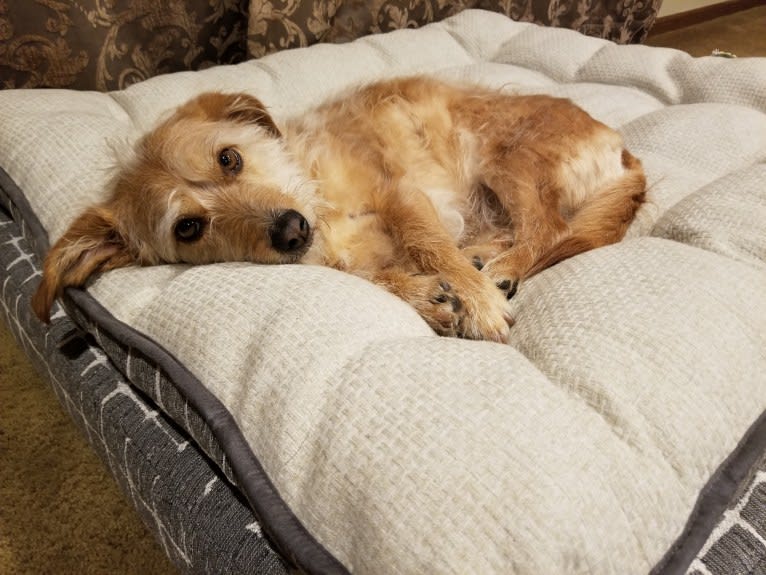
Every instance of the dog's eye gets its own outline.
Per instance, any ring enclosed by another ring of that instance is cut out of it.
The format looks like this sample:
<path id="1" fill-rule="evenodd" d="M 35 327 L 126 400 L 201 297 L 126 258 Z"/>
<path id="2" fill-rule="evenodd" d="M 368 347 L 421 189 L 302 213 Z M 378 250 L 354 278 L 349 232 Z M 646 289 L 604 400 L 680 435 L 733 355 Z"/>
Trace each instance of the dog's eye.
<path id="1" fill-rule="evenodd" d="M 184 242 L 192 242 L 198 240 L 202 235 L 204 227 L 204 221 L 200 218 L 185 218 L 178 221 L 175 226 L 175 235 L 178 240 Z"/>
<path id="2" fill-rule="evenodd" d="M 225 148 L 219 152 L 218 161 L 226 173 L 237 174 L 242 168 L 243 164 L 241 156 L 234 148 Z"/>

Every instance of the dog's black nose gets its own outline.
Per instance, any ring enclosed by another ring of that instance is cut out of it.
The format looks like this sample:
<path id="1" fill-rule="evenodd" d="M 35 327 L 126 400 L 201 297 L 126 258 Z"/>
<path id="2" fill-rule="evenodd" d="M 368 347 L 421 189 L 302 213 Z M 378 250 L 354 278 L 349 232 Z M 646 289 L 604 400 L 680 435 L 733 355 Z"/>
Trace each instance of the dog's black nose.
<path id="1" fill-rule="evenodd" d="M 300 249 L 307 243 L 310 233 L 310 227 L 306 219 L 297 211 L 290 209 L 280 214 L 275 220 L 269 232 L 273 248 L 278 251 L 287 253 L 296 251 Z"/>

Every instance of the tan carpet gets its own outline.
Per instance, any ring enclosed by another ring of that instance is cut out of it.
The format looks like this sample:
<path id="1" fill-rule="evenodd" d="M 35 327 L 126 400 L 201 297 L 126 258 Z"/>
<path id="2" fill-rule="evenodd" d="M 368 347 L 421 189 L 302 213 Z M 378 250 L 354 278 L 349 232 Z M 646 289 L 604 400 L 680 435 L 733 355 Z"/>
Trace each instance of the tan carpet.
<path id="1" fill-rule="evenodd" d="M 4 575 L 98 575 L 109 574 L 162 575 L 176 572 L 136 513 L 125 500 L 116 483 L 61 406 L 49 385 L 39 376 L 26 359 L 4 324 L 0 322 L 0 572 Z"/>
<path id="2" fill-rule="evenodd" d="M 739 12 L 697 25 L 693 27 L 654 35 L 650 33 L 646 43 L 650 45 L 676 48 L 687 52 L 693 56 L 706 56 L 716 49 L 733 53 L 740 57 L 766 56 L 766 6 L 761 6 Z"/>
<path id="3" fill-rule="evenodd" d="M 0 571 L 3 575 L 90 574 L 160 575 L 174 572 L 158 545 L 126 502 L 111 477 L 61 407 L 52 391 L 30 366 L 7 331 L 6 326 L 0 323 Z M 649 44 L 679 48 L 697 56 L 708 55 L 714 49 L 726 50 L 742 56 L 766 56 L 766 7 L 758 7 L 689 29 L 649 37 Z"/>

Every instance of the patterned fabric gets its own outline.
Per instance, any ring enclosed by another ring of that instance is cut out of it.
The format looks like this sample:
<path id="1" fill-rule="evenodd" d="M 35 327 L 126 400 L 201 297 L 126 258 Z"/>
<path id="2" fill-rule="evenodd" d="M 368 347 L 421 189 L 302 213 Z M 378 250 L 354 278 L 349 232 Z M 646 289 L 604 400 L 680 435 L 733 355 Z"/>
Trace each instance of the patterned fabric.
<path id="1" fill-rule="evenodd" d="M 180 427 L 173 425 L 154 403 L 139 392 L 115 370 L 112 363 L 118 356 L 107 357 L 102 349 L 80 331 L 59 307 L 48 330 L 32 316 L 28 303 L 40 273 L 36 257 L 27 239 L 31 226 L 22 223 L 18 211 L 7 195 L 8 190 L 15 187 L 0 169 L 0 283 L 3 287 L 0 299 L 0 315 L 28 356 L 41 373 L 45 374 L 61 403 L 101 458 L 168 556 L 183 574 L 244 574 L 286 575 L 287 569 L 264 535 L 250 508 L 243 502 L 238 492 Z M 160 372 L 144 373 L 148 381 L 161 382 Z"/>
<path id="2" fill-rule="evenodd" d="M 284 52 L 237 66 L 154 79 L 114 95 L 45 92 L 0 94 L 1 159 L 53 240 L 83 206 L 104 196 L 115 143 L 137 136 L 165 112 L 194 94 L 213 88 L 251 91 L 273 109 L 277 122 L 352 84 L 387 76 L 424 73 L 522 92 L 544 92 L 573 99 L 603 122 L 618 127 L 647 170 L 653 200 L 620 244 L 575 257 L 527 281 L 514 300 L 517 320 L 509 346 L 436 337 L 409 306 L 365 281 L 332 270 L 308 266 L 255 266 L 242 263 L 124 269 L 105 274 L 68 300 L 89 316 L 88 327 L 112 355 L 107 339 L 122 321 L 129 360 L 114 359 L 132 378 L 157 376 L 136 334 L 159 345 L 185 375 L 164 366 L 159 392 L 147 392 L 170 412 L 186 405 L 167 400 L 166 386 L 175 386 L 212 429 L 244 494 L 270 516 L 264 525 L 290 552 L 312 547 L 350 572 L 501 572 L 618 574 L 650 571 L 672 548 L 688 546 L 681 534 L 689 518 L 703 520 L 707 536 L 733 494 L 732 484 L 708 497 L 708 488 L 731 478 L 727 460 L 766 408 L 766 254 L 763 180 L 766 175 L 766 107 L 760 87 L 766 80 L 763 60 L 693 59 L 677 51 L 613 44 L 566 30 L 536 27 L 483 11 L 466 11 L 444 23 L 338 45 Z M 323 572 L 315 563 L 289 557 L 307 571 Z M 181 412 L 172 415 L 186 429 L 197 424 Z M 763 446 L 763 426 L 751 435 Z M 295 517 L 308 533 L 295 534 Z M 685 569 L 700 549 L 692 547 Z M 760 490 L 747 498 L 757 504 Z"/>
<path id="3" fill-rule="evenodd" d="M 215 64 L 236 62 L 244 60 L 247 22 L 247 0 L 0 0 L 0 87 L 7 88 L 66 87 L 75 89 L 118 90 L 155 75 L 174 71 L 205 68 Z"/>
<path id="4" fill-rule="evenodd" d="M 60 0 L 0 0 L 0 88 L 27 88 L 60 87 L 77 89 L 118 90 L 155 75 L 174 71 L 202 69 L 216 64 L 241 62 L 247 57 L 258 57 L 283 49 L 310 45 L 319 42 L 346 42 L 364 35 L 402 28 L 412 28 L 443 19 L 464 9 L 475 7 L 504 13 L 513 19 L 575 29 L 587 34 L 625 43 L 642 42 L 653 23 L 661 0 L 625 0 L 617 3 L 605 0 L 394 0 L 178 0 Z"/>
<path id="5" fill-rule="evenodd" d="M 479 8 L 500 11 L 515 20 L 533 22 L 542 25 L 569 28 L 579 31 L 587 35 L 608 39 L 622 44 L 643 42 L 654 22 L 662 0 L 479 0 Z"/>
<path id="6" fill-rule="evenodd" d="M 761 574 L 766 573 L 766 456 L 762 459 L 744 493 L 727 509 L 720 522 L 687 571 L 687 575 L 710 575 Z"/>
<path id="7" fill-rule="evenodd" d="M 247 50 L 251 57 L 259 57 L 282 49 L 306 46 L 319 42 L 346 42 L 368 34 L 384 32 L 404 28 L 414 28 L 446 18 L 467 8 L 479 8 L 502 13 L 515 20 L 574 29 L 588 35 L 604 38 L 620 43 L 639 43 L 644 40 L 654 22 L 661 0 L 628 0 L 617 2 L 606 0 L 455 0 L 448 2 L 441 0 L 375 0 L 368 2 L 360 0 L 303 0 L 250 0 Z"/>

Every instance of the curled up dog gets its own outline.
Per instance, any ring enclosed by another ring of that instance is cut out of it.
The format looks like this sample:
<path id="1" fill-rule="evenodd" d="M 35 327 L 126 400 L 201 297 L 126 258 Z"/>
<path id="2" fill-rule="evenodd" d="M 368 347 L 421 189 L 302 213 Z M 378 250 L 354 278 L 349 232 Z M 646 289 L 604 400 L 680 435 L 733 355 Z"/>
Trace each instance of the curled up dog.
<path id="1" fill-rule="evenodd" d="M 47 322 L 53 302 L 67 286 L 82 286 L 92 274 L 124 266 L 182 262 L 197 264 L 227 261 L 247 261 L 264 264 L 303 263 L 325 265 L 364 277 L 409 302 L 438 334 L 505 342 L 512 322 L 508 302 L 523 279 L 578 253 L 619 241 L 645 199 L 646 181 L 640 162 L 625 149 L 621 136 L 567 100 L 540 95 L 515 96 L 479 87 L 452 85 L 421 76 L 380 82 L 356 89 L 283 123 L 276 123 L 259 100 L 248 94 L 204 93 L 182 106 L 138 143 L 134 160 L 119 173 L 110 199 L 82 213 L 52 248 L 45 260 L 43 278 L 32 303 L 37 316 Z"/>

